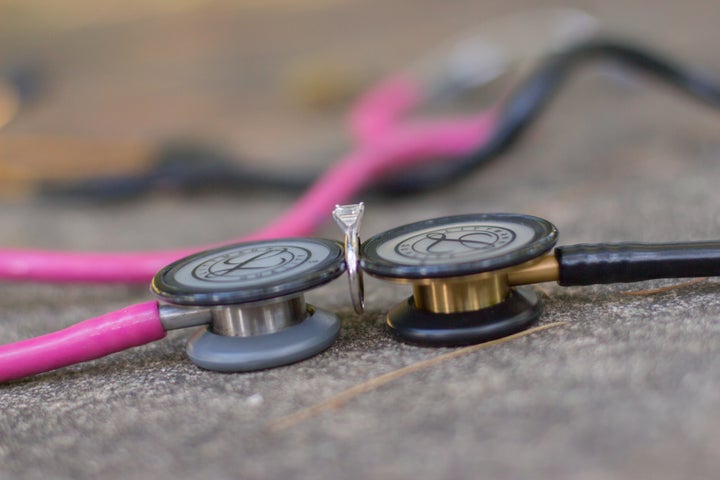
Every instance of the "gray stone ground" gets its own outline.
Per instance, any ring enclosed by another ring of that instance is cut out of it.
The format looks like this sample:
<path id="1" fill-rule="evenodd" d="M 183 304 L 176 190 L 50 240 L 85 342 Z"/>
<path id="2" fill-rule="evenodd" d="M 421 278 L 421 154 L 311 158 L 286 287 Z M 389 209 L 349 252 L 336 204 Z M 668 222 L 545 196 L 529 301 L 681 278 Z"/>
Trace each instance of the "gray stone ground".
<path id="1" fill-rule="evenodd" d="M 192 366 L 184 356 L 185 332 L 173 333 L 164 341 L 0 387 L 0 478 L 248 478 L 492 478 L 501 479 L 716 478 L 720 469 L 720 305 L 717 278 L 655 294 L 627 295 L 629 291 L 676 285 L 676 281 L 580 288 L 540 285 L 546 309 L 541 324 L 567 323 L 438 363 L 367 391 L 282 430 L 272 429 L 272 423 L 384 374 L 450 352 L 396 343 L 383 327 L 383 312 L 409 294 L 403 287 L 368 281 L 368 313 L 357 317 L 349 306 L 344 279 L 309 293 L 310 302 L 338 312 L 344 322 L 340 339 L 330 350 L 307 361 L 287 367 L 241 375 L 205 372 Z M 367 197 L 365 237 L 400 223 L 439 215 L 485 211 L 513 211 L 539 215 L 555 222 L 563 243 L 590 241 L 713 239 L 720 233 L 720 116 L 715 112 L 643 81 L 621 79 L 589 69 L 573 79 L 541 121 L 506 157 L 451 188 L 397 201 Z M 108 249 L 157 248 L 215 241 L 248 231 L 281 212 L 292 200 L 288 195 L 260 194 L 252 197 L 213 195 L 186 197 L 159 195 L 136 202 L 110 206 L 10 201 L 2 207 L 2 245 Z M 0 341 L 8 342 L 47 332 L 151 296 L 144 287 L 5 285 L 0 290 Z M 635 25 L 639 33 L 689 59 L 720 71 L 715 49 L 720 33 L 709 29 L 720 11 L 709 4 L 691 10 L 671 2 L 655 9 L 644 3 L 594 7 L 622 29 Z M 319 235 L 338 238 L 338 232 L 329 224 Z M 676 26 L 677 34 L 669 38 L 660 33 Z"/>

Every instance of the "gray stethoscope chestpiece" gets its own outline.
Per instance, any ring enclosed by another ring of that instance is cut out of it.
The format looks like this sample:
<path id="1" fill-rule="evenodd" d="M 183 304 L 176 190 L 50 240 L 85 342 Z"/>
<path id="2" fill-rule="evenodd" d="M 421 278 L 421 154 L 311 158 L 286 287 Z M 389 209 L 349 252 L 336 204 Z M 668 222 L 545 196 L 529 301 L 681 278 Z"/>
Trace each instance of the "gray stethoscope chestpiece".
<path id="1" fill-rule="evenodd" d="M 557 240 L 557 230 L 552 224 L 540 218 L 517 214 L 475 214 L 452 216 L 428 220 L 399 227 L 371 237 L 362 247 L 361 266 L 368 274 L 390 281 L 413 284 L 413 296 L 390 310 L 387 316 L 387 323 L 392 332 L 402 340 L 428 345 L 449 346 L 478 343 L 502 337 L 525 329 L 537 320 L 543 308 L 536 294 L 528 288 L 510 288 L 508 277 L 515 267 L 530 265 L 554 246 Z"/>
<path id="2" fill-rule="evenodd" d="M 187 347 L 187 353 L 194 364 L 206 369 L 226 372 L 259 370 L 283 365 L 302 360 L 323 351 L 331 345 L 339 333 L 340 325 L 338 316 L 305 303 L 303 292 L 329 282 L 342 274 L 345 268 L 343 247 L 337 242 L 323 239 L 305 238 L 291 238 L 236 244 L 198 253 L 177 261 L 166 267 L 155 276 L 152 283 L 153 292 L 182 311 L 187 311 L 188 307 L 197 308 L 197 312 L 209 310 L 209 324 L 192 336 Z"/>

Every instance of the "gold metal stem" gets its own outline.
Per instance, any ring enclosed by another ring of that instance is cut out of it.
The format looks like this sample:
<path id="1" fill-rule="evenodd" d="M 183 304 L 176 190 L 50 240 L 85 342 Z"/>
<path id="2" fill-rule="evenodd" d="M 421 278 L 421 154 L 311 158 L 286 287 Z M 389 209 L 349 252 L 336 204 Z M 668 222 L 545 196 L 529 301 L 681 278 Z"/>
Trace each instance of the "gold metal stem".
<path id="1" fill-rule="evenodd" d="M 445 281 L 439 279 L 430 284 L 413 284 L 414 300 L 416 308 L 437 313 L 453 313 L 474 311 L 500 303 L 506 298 L 509 292 L 506 274 L 493 274 L 486 277 L 462 281 L 456 279 Z"/>
<path id="2" fill-rule="evenodd" d="M 551 253 L 517 266 L 495 271 L 471 275 L 445 278 L 403 279 L 395 278 L 385 278 L 388 280 L 401 283 L 411 283 L 413 287 L 414 303 L 416 308 L 437 313 L 445 314 L 474 311 L 495 305 L 505 300 L 510 292 L 510 287 L 559 280 L 559 265 L 555 256 Z"/>
<path id="3" fill-rule="evenodd" d="M 559 280 L 559 265 L 555 255 L 550 254 L 544 256 L 537 260 L 520 266 L 507 272 L 508 282 L 510 286 L 522 285 L 546 282 Z"/>

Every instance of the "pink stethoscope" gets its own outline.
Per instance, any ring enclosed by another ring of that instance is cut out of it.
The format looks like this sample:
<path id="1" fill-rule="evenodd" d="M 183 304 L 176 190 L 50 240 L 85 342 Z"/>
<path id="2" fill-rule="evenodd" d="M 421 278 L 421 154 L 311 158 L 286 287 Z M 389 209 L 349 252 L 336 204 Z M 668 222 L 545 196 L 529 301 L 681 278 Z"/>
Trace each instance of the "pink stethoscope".
<path id="1" fill-rule="evenodd" d="M 405 169 L 443 159 L 463 156 L 483 145 L 492 134 L 499 110 L 499 102 L 481 113 L 458 118 L 408 118 L 412 111 L 426 101 L 426 91 L 417 79 L 406 75 L 396 75 L 382 82 L 363 95 L 351 110 L 348 121 L 351 132 L 356 141 L 356 148 L 342 158 L 314 183 L 304 195 L 282 215 L 259 230 L 247 235 L 211 246 L 159 251 L 112 253 L 6 249 L 0 250 L 0 280 L 69 283 L 81 282 L 104 283 L 148 283 L 162 267 L 206 249 L 218 249 L 239 243 L 264 246 L 264 240 L 307 236 L 323 223 L 337 204 L 345 203 L 377 181 Z M 90 360 L 164 338 L 168 330 L 213 322 L 209 310 L 218 311 L 217 305 L 199 311 L 188 307 L 182 301 L 169 305 L 149 301 L 80 322 L 62 330 L 0 347 L 0 383 Z M 291 292 L 287 304 L 250 298 L 247 308 L 227 313 L 237 323 L 237 315 L 242 321 L 253 322 L 254 309 L 267 310 L 282 316 L 285 308 L 298 308 L 297 292 Z M 331 332 L 321 348 L 325 348 L 338 332 Z M 233 251 L 237 258 L 244 258 L 245 252 Z"/>

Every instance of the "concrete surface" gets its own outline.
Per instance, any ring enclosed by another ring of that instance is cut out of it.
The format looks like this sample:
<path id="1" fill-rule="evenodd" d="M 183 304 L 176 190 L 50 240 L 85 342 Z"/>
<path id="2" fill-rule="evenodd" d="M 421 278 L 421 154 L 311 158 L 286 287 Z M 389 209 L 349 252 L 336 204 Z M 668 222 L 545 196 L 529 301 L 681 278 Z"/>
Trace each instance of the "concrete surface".
<path id="1" fill-rule="evenodd" d="M 347 478 L 485 478 L 504 479 L 717 478 L 720 467 L 720 285 L 715 278 L 684 286 L 675 281 L 582 288 L 539 286 L 546 308 L 541 324 L 565 324 L 428 365 L 372 388 L 374 378 L 451 352 L 396 343 L 383 326 L 383 312 L 409 294 L 406 288 L 368 280 L 367 314 L 353 315 L 343 279 L 309 293 L 309 301 L 338 312 L 344 323 L 339 341 L 329 351 L 297 365 L 249 374 L 221 374 L 198 370 L 184 356 L 185 332 L 173 333 L 164 341 L 0 387 L 0 479 L 79 478 Z M 223 16 L 211 9 L 95 27 L 37 36 L 3 48 L 19 58 L 24 47 L 49 61 L 61 82 L 43 102 L 7 128 L 7 133 L 105 134 L 158 140 L 184 128 L 282 163 L 294 149 L 309 166 L 332 162 L 331 151 L 342 151 L 341 111 L 310 112 L 288 106 L 274 88 L 257 79 L 258 98 L 219 81 L 220 76 L 172 76 L 193 69 L 179 57 L 144 74 L 128 68 L 127 78 L 110 83 L 107 78 L 131 65 L 149 65 L 173 44 L 162 36 L 190 25 L 202 53 L 222 43 L 264 75 L 305 45 L 330 55 L 325 37 L 339 39 L 335 49 L 387 40 L 387 50 L 376 58 L 358 54 L 370 76 L 459 27 L 473 25 L 472 18 L 515 10 L 531 2 L 475 4 L 424 1 L 422 7 L 396 2 L 347 3 L 313 2 L 286 13 L 280 6 L 255 6 Z M 561 242 L 710 240 L 720 233 L 720 115 L 653 83 L 588 68 L 573 78 L 540 121 L 507 156 L 448 189 L 398 200 L 368 198 L 364 237 L 401 223 L 444 214 L 496 211 L 524 212 L 548 218 L 559 227 Z M 292 200 L 290 195 L 260 193 L 252 196 L 209 194 L 187 197 L 165 194 L 112 206 L 7 199 L 1 210 L 1 245 L 113 250 L 183 246 L 215 241 L 250 231 L 281 212 Z M 718 10 L 715 2 L 587 2 L 580 4 L 618 31 L 626 31 L 689 61 L 720 72 Z M 0 290 L 0 341 L 4 343 L 48 332 L 101 313 L 150 298 L 146 287 L 6 284 Z M 297 33 L 284 30 L 289 39 L 309 39 L 290 48 L 279 41 L 268 46 L 268 55 L 242 38 L 268 38 L 272 29 L 296 19 Z M 360 384 L 364 391 L 291 424 L 282 421 Z M 127 52 L 103 71 L 92 61 L 120 51 Z M 203 67 L 219 67 L 230 53 L 219 50 Z M 179 93 L 192 86 L 198 93 L 183 102 Z M 378 32 L 374 40 L 361 41 L 370 25 Z M 626 294 L 659 287 L 673 287 L 659 293 Z M 318 235 L 339 238 L 330 224 Z M 143 89 L 140 78 L 161 75 Z M 149 98 L 147 112 L 136 103 L 145 95 Z M 164 77 L 172 88 L 163 96 L 160 86 Z M 80 40 L 97 38 L 94 50 Z M 271 99 L 264 116 L 260 98 Z M 197 112 L 192 120 L 178 113 Z"/>

